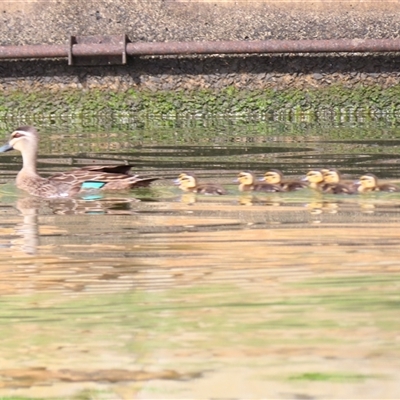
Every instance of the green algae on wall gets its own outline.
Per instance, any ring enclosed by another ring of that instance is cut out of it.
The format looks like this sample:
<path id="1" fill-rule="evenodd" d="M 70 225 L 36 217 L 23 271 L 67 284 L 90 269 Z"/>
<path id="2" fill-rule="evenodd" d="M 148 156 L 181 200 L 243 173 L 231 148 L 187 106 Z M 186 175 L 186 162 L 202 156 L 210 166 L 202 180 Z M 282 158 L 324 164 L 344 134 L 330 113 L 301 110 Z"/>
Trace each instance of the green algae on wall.
<path id="1" fill-rule="evenodd" d="M 71 89 L 57 92 L 51 91 L 40 91 L 27 93 L 16 91 L 0 94 L 0 118 L 23 116 L 34 119 L 44 117 L 111 115 L 116 116 L 131 115 L 173 117 L 189 115 L 204 116 L 214 115 L 247 116 L 267 118 L 282 115 L 294 116 L 307 114 L 310 118 L 326 115 L 333 116 L 349 113 L 379 113 L 395 117 L 400 113 L 400 85 L 384 88 L 377 86 L 360 86 L 353 88 L 348 88 L 341 86 L 332 86 L 323 88 L 304 90 L 296 89 L 274 90 L 239 90 L 231 86 L 220 90 L 174 91 L 138 91 L 131 89 L 124 91 L 110 91 L 95 89 Z"/>

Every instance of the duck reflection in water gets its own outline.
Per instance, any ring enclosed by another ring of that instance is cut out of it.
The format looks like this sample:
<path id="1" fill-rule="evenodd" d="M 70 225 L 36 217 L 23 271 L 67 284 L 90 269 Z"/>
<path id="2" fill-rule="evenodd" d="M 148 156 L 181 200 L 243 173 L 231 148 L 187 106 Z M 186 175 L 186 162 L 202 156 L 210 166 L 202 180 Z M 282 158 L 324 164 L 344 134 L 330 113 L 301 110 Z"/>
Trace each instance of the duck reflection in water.
<path id="1" fill-rule="evenodd" d="M 36 255 L 39 244 L 39 235 L 38 218 L 40 203 L 39 199 L 28 197 L 18 199 L 15 206 L 22 216 L 24 220 L 16 226 L 16 234 L 21 237 L 13 241 L 12 246 L 29 255 Z"/>
<path id="2" fill-rule="evenodd" d="M 48 205 L 54 214 L 72 215 L 79 214 L 95 214 L 132 215 L 135 211 L 132 207 L 132 205 L 140 201 L 140 199 L 127 197 L 104 197 L 95 195 L 95 198 L 89 199 L 85 197 L 81 198 L 67 199 L 59 199 L 48 202 Z"/>
<path id="3" fill-rule="evenodd" d="M 23 219 L 21 222 L 16 225 L 16 231 L 18 238 L 12 241 L 12 246 L 26 254 L 33 255 L 37 254 L 40 241 L 39 218 L 40 210 L 48 210 L 44 213 L 47 214 L 50 208 L 52 214 L 65 215 L 87 214 L 100 215 L 110 214 L 115 215 L 133 215 L 136 211 L 131 205 L 141 201 L 135 198 L 106 198 L 100 198 L 96 200 L 72 199 L 47 200 L 31 196 L 18 198 L 16 202 L 16 207 Z M 53 229 L 47 226 L 46 229 Z"/>

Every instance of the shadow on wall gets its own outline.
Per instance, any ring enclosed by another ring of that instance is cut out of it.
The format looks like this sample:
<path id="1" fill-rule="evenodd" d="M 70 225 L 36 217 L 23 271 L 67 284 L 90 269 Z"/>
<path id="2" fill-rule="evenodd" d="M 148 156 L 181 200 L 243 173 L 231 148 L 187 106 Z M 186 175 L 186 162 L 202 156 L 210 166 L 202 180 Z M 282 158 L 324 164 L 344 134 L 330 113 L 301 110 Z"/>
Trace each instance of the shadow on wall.
<path id="1" fill-rule="evenodd" d="M 206 75 L 204 76 L 235 74 L 319 74 L 352 73 L 381 74 L 398 74 L 400 70 L 400 55 L 363 55 L 357 56 L 346 54 L 342 55 L 308 55 L 304 56 L 294 55 L 235 56 L 185 57 L 173 58 L 169 57 L 161 58 L 129 58 L 128 65 L 120 66 L 100 66 L 96 67 L 72 66 L 67 66 L 67 60 L 38 60 L 0 61 L 0 78 L 17 77 L 34 77 L 75 76 L 96 75 L 100 78 L 106 76 L 128 75 L 132 77 L 143 75 Z"/>

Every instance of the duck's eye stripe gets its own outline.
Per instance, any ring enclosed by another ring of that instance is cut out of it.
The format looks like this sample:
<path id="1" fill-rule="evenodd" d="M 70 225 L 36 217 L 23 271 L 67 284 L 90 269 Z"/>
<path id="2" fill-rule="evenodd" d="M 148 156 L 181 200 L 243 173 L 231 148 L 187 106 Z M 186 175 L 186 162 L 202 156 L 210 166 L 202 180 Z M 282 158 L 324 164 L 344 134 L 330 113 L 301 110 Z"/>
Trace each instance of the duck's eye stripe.
<path id="1" fill-rule="evenodd" d="M 19 138 L 23 136 L 24 136 L 24 134 L 17 132 L 13 135 L 13 138 Z"/>

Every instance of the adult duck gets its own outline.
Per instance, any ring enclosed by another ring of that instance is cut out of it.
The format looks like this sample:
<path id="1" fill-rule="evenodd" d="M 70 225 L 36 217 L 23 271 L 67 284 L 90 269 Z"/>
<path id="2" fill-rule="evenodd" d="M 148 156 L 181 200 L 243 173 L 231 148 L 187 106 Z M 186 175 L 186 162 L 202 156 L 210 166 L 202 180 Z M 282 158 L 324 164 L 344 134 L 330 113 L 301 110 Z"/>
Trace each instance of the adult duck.
<path id="1" fill-rule="evenodd" d="M 12 150 L 17 150 L 21 152 L 23 161 L 23 166 L 17 175 L 16 180 L 16 186 L 32 195 L 47 198 L 54 198 L 74 196 L 82 190 L 89 189 L 93 189 L 107 191 L 114 191 L 125 190 L 137 187 L 147 186 L 159 178 L 141 178 L 136 175 L 129 175 L 130 165 L 103 166 L 90 166 L 59 173 L 47 178 L 41 177 L 37 172 L 37 167 L 36 169 L 39 138 L 37 130 L 31 126 L 24 126 L 16 129 L 11 135 L 8 143 L 0 148 L 0 152 L 6 152 Z"/>

